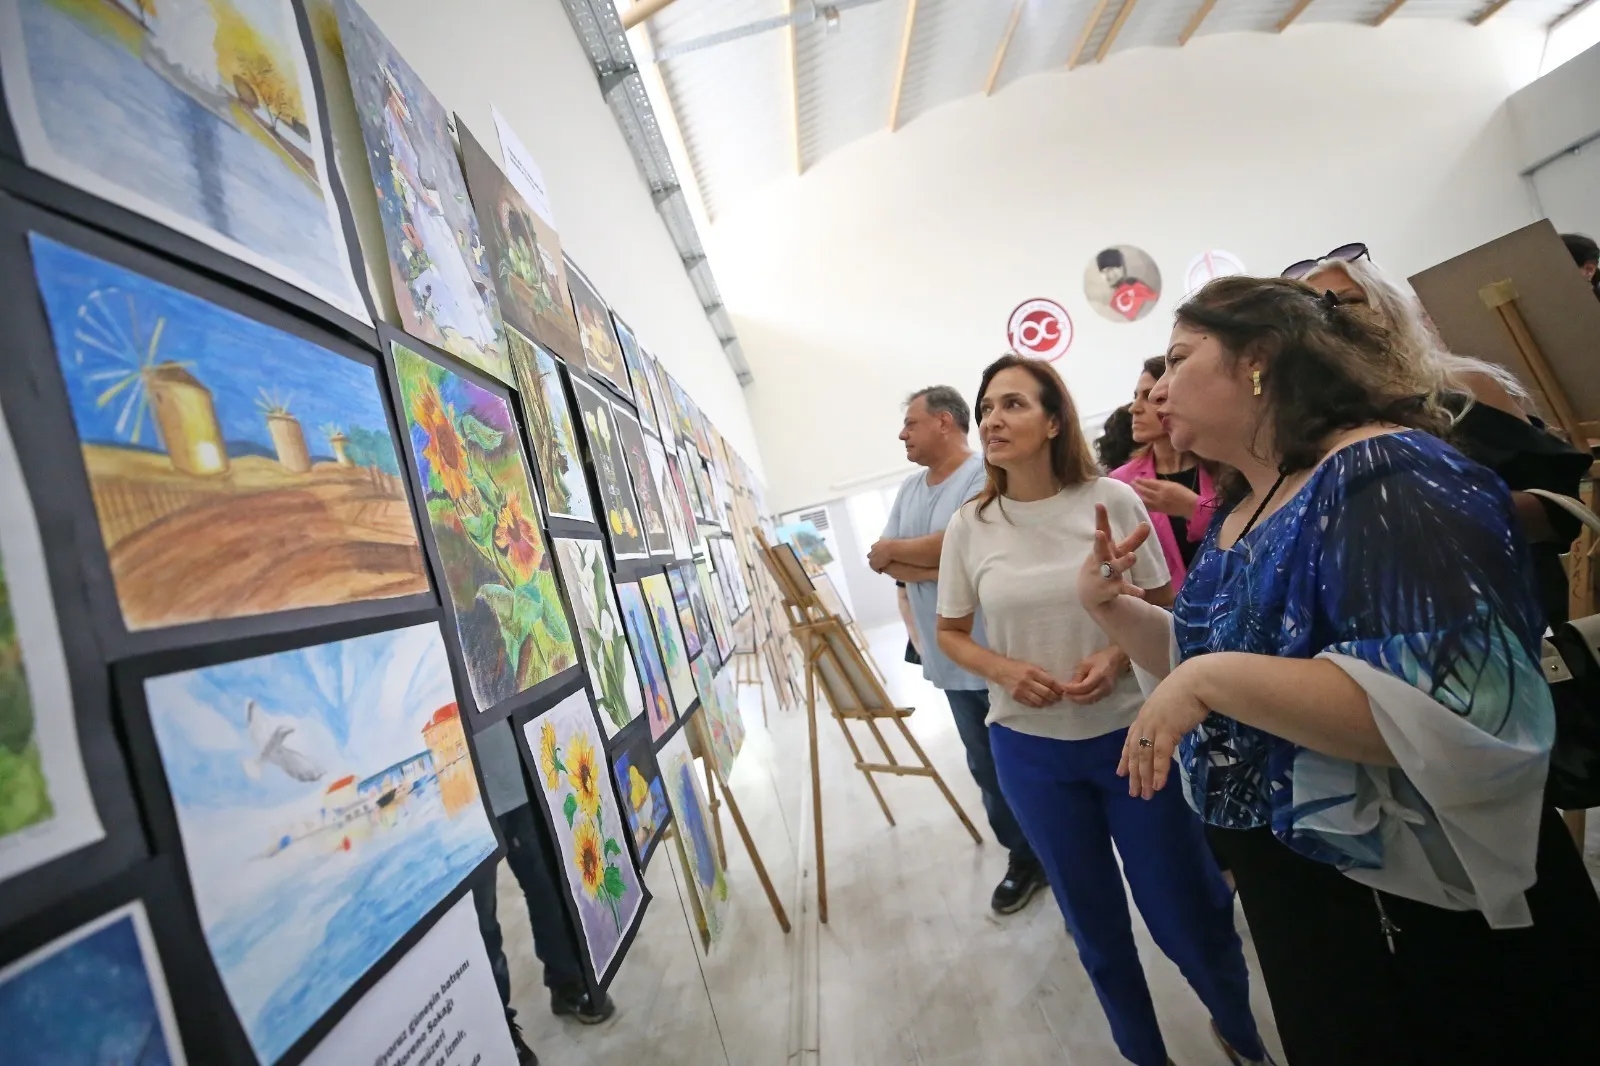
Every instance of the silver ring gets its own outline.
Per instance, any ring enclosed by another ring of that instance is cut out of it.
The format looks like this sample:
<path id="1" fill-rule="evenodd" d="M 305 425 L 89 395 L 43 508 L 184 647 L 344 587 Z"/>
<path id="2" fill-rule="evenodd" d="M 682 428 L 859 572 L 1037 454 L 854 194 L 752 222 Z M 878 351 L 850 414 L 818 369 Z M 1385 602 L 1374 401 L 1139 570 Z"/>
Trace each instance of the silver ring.
<path id="1" fill-rule="evenodd" d="M 1153 747 L 1153 741 L 1147 737 L 1139 737 L 1137 743 L 1140 748 L 1148 748 Z"/>
<path id="2" fill-rule="evenodd" d="M 1100 576 L 1105 579 L 1111 579 L 1116 578 L 1117 574 L 1111 563 L 1107 562 L 1103 562 L 1100 566 Z"/>

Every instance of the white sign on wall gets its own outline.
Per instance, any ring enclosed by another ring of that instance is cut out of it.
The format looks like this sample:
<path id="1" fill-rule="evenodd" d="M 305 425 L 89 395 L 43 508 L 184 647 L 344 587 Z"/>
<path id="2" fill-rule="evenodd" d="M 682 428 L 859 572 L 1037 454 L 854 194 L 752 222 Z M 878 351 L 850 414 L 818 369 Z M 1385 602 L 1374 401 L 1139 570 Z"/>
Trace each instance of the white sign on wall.
<path id="1" fill-rule="evenodd" d="M 1245 274 L 1246 270 L 1241 260 L 1231 253 L 1219 250 L 1210 250 L 1197 255 L 1190 261 L 1186 273 L 1186 294 L 1192 294 L 1210 281 L 1219 277 Z"/>
<path id="2" fill-rule="evenodd" d="M 505 117 L 491 105 L 492 114 L 501 146 L 503 161 L 509 181 L 528 203 L 552 228 L 559 229 L 554 218 L 553 208 L 542 172 Z"/>
<path id="3" fill-rule="evenodd" d="M 1073 324 L 1067 312 L 1059 303 L 1048 299 L 1039 298 L 1025 301 L 1013 311 L 1008 321 L 1007 338 L 1010 348 L 1018 354 L 1047 361 L 1059 359 L 1069 348 L 1073 339 Z"/>
<path id="4" fill-rule="evenodd" d="M 469 893 L 383 977 L 377 982 L 306 1059 L 305 1066 L 395 1066 L 516 1066 L 517 1059 Z"/>

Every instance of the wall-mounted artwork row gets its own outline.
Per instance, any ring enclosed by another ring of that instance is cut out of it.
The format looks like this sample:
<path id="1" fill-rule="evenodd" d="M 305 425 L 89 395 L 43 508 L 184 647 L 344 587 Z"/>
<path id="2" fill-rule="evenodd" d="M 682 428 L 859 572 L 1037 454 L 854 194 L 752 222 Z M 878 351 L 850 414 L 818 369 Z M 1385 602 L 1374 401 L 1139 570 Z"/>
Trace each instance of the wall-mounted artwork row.
<path id="1" fill-rule="evenodd" d="M 429 587 L 388 415 L 374 367 L 35 233 L 29 236 L 33 262 L 123 621 L 129 631 L 425 593 Z"/>
<path id="2" fill-rule="evenodd" d="M 488 269 L 478 224 L 450 135 L 448 116 L 438 101 L 355 0 L 338 0 L 338 11 L 347 67 L 382 222 L 396 303 L 406 331 L 459 357 L 502 381 L 512 381 L 495 282 Z"/>
<path id="3" fill-rule="evenodd" d="M 24 161 L 32 168 L 200 243 L 309 295 L 363 324 L 373 321 L 351 263 L 356 241 L 340 199 L 308 53 L 291 0 L 135 0 L 87 2 L 0 0 L 0 69 L 9 116 Z"/>
<path id="4" fill-rule="evenodd" d="M 147 678 L 142 686 L 205 939 L 234 1009 L 262 1066 L 275 1062 L 409 931 L 498 848 L 466 741 L 440 628 L 426 624 Z"/>
<path id="5" fill-rule="evenodd" d="M 626 840 L 627 826 L 621 813 L 587 691 L 581 687 L 555 706 L 525 725 L 526 740 L 536 762 L 532 773 L 539 783 L 558 846 L 563 874 L 575 907 L 593 974 L 602 981 L 638 923 L 646 900 Z"/>
<path id="6" fill-rule="evenodd" d="M 590 680 L 598 695 L 602 723 L 611 737 L 645 711 L 638 679 L 601 541 L 595 540 L 558 539 L 554 540 L 560 572 L 572 606 Z"/>
<path id="7" fill-rule="evenodd" d="M 550 516 L 594 523 L 596 519 L 559 365 L 550 353 L 509 326 L 507 330 L 508 347 L 521 398 L 529 439 L 534 451 L 545 492 L 545 502 Z"/>
<path id="8" fill-rule="evenodd" d="M 481 713 L 579 663 L 550 560 L 532 484 L 509 398 L 394 340 L 390 344 L 403 415 L 410 429 L 407 440 L 474 698 Z"/>

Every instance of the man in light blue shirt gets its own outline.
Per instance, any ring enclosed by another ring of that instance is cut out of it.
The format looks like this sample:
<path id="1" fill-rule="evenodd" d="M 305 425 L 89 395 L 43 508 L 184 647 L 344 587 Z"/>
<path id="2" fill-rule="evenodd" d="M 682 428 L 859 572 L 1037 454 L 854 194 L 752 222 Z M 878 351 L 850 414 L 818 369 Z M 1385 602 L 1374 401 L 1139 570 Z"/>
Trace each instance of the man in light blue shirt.
<path id="1" fill-rule="evenodd" d="M 945 528 L 957 510 L 980 492 L 986 481 L 985 463 L 968 445 L 970 409 L 956 388 L 936 386 L 917 391 L 908 401 L 901 438 L 909 460 L 927 469 L 908 478 L 901 486 L 881 539 L 871 547 L 869 566 L 903 584 L 920 647 L 924 677 L 945 693 L 967 754 L 968 767 L 980 789 L 991 829 L 1010 854 L 1006 875 L 994 891 L 990 906 L 1005 915 L 1021 909 L 1045 882 L 1040 867 L 1000 789 L 991 752 L 988 727 L 989 696 L 986 681 L 959 668 L 939 650 L 935 636 L 938 570 Z M 973 638 L 984 643 L 982 614 L 974 623 Z"/>

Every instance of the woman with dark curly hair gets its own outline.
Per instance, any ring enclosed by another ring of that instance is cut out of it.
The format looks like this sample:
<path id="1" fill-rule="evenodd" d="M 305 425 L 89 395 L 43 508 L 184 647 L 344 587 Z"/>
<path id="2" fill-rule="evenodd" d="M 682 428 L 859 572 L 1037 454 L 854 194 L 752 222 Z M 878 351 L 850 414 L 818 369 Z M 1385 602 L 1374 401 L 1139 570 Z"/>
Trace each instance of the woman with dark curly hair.
<path id="1" fill-rule="evenodd" d="M 1148 529 L 1116 542 L 1104 514 L 1077 591 L 1097 623 L 1156 683 L 1128 732 L 1119 769 L 1133 794 L 1151 798 L 1167 785 L 1176 758 L 1180 787 L 1234 873 L 1288 1059 L 1292 1065 L 1590 1063 L 1594 1052 L 1574 1040 L 1573 1021 L 1599 1000 L 1600 904 L 1569 836 L 1542 798 L 1554 717 L 1539 658 L 1542 614 L 1526 575 L 1528 556 L 1504 482 L 1433 436 L 1448 421 L 1437 405 L 1437 369 L 1406 357 L 1370 318 L 1295 280 L 1233 277 L 1213 281 L 1179 309 L 1160 389 L 1164 423 L 1175 445 L 1234 468 L 1221 480 L 1222 505 L 1171 612 L 1147 603 L 1125 578 Z"/>
<path id="2" fill-rule="evenodd" d="M 1131 404 L 1126 404 L 1112 411 L 1103 424 L 1102 435 L 1095 440 L 1094 447 L 1098 463 L 1102 470 L 1108 472 L 1126 464 L 1139 445 L 1133 438 Z"/>

